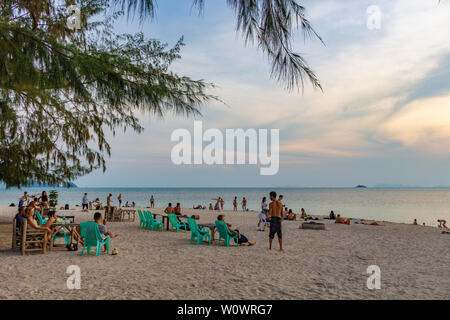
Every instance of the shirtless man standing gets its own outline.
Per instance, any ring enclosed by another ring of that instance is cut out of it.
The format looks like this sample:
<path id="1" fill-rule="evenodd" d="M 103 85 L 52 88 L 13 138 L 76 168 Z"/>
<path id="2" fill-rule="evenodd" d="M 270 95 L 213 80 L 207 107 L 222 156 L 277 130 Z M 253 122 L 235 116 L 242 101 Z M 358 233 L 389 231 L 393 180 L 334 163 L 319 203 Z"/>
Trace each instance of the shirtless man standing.
<path id="1" fill-rule="evenodd" d="M 172 208 L 172 203 L 170 203 L 169 202 L 168 207 L 163 211 L 168 214 L 170 213 L 174 213 L 175 212 L 173 206 Z"/>
<path id="2" fill-rule="evenodd" d="M 237 198 L 235 195 L 233 202 L 233 211 L 237 211 L 238 210 L 237 207 Z"/>
<path id="3" fill-rule="evenodd" d="M 280 251 L 284 251 L 282 245 L 282 231 L 281 226 L 283 218 L 282 215 L 282 203 L 276 199 L 277 195 L 275 191 L 271 191 L 270 194 L 270 198 L 272 202 L 269 205 L 268 219 L 269 217 L 270 219 L 269 245 L 269 250 L 273 249 L 272 248 L 272 243 L 275 233 L 277 234 L 280 248 Z"/>

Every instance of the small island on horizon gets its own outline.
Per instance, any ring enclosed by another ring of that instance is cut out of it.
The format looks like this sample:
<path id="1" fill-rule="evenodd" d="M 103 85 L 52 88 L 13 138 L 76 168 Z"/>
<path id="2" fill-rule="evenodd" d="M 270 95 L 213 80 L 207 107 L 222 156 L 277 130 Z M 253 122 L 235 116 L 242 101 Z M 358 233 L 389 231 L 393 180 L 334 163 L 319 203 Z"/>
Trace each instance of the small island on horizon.
<path id="1" fill-rule="evenodd" d="M 367 188 L 367 186 L 363 185 L 358 185 L 354 188 Z"/>

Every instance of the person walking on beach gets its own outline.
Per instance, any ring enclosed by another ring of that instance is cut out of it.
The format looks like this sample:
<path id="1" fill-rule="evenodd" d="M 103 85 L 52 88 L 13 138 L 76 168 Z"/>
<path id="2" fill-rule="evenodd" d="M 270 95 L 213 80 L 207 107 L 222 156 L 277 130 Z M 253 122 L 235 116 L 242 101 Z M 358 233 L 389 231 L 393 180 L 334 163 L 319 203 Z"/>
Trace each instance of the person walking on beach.
<path id="1" fill-rule="evenodd" d="M 151 195 L 150 200 L 150 208 L 154 208 L 154 197 L 155 196 Z"/>
<path id="2" fill-rule="evenodd" d="M 275 191 L 271 191 L 269 195 L 272 202 L 269 205 L 268 219 L 269 217 L 270 219 L 269 245 L 269 250 L 273 249 L 272 248 L 272 242 L 274 238 L 275 233 L 277 234 L 280 248 L 280 251 L 284 251 L 282 244 L 282 219 L 283 221 L 282 214 L 282 203 L 276 199 L 277 195 Z"/>
<path id="3" fill-rule="evenodd" d="M 89 207 L 89 203 L 87 195 L 87 193 L 85 193 L 82 199 L 82 210 L 87 212 Z"/>
<path id="4" fill-rule="evenodd" d="M 119 207 L 121 207 L 122 201 L 122 197 L 121 192 L 118 197 Z"/>
<path id="5" fill-rule="evenodd" d="M 264 197 L 262 198 L 261 207 L 261 211 L 259 215 L 258 216 L 259 220 L 257 226 L 257 230 L 259 231 L 263 231 L 265 230 L 266 220 L 266 216 L 268 212 L 268 206 L 266 201 L 266 197 Z"/>
<path id="6" fill-rule="evenodd" d="M 242 209 L 243 211 L 247 211 L 247 201 L 245 197 L 243 197 L 242 204 Z"/>
<path id="7" fill-rule="evenodd" d="M 233 211 L 238 211 L 237 206 L 237 198 L 235 195 L 233 202 Z"/>

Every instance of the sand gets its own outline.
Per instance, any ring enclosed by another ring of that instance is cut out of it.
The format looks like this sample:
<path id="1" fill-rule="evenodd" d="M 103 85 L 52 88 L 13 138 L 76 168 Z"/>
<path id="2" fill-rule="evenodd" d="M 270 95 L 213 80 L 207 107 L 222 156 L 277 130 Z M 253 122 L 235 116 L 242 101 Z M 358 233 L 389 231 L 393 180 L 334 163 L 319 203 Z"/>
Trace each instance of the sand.
<path id="1" fill-rule="evenodd" d="M 283 227 L 285 252 L 279 252 L 276 240 L 274 250 L 268 251 L 268 231 L 256 232 L 257 212 L 236 212 L 225 211 L 227 221 L 257 244 L 251 247 L 218 247 L 214 245 L 190 245 L 190 232 L 168 232 L 146 231 L 138 228 L 138 221 L 126 223 L 108 223 L 110 230 L 121 235 L 112 240 L 112 246 L 119 250 L 119 255 L 79 256 L 79 252 L 60 250 L 44 254 L 23 255 L 10 249 L 11 221 L 16 209 L 0 205 L 0 299 L 450 299 L 450 235 L 442 235 L 437 228 L 384 222 L 382 226 L 358 225 L 338 225 L 326 220 L 319 221 L 326 223 L 326 231 L 299 229 L 300 221 L 285 221 Z M 81 290 L 68 290 L 66 283 L 68 276 L 65 271 L 69 265 L 78 265 L 81 270 Z M 366 285 L 368 276 L 366 268 L 370 265 L 378 265 L 381 270 L 381 289 L 369 290 Z M 200 223 L 213 223 L 218 213 L 205 210 L 183 209 L 184 214 L 200 214 Z M 92 219 L 93 213 L 84 213 L 77 210 L 65 211 L 76 216 L 76 222 Z M 153 209 L 153 213 L 161 213 L 163 209 Z"/>

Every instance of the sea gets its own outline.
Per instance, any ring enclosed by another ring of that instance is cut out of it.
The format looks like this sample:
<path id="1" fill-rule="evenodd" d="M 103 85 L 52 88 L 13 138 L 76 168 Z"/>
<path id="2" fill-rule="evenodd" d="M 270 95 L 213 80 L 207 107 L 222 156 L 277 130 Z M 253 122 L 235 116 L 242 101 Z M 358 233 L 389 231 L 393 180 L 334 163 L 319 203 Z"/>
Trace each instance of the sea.
<path id="1" fill-rule="evenodd" d="M 429 226 L 437 226 L 437 219 L 444 219 L 450 222 L 450 188 L 336 188 L 191 188 L 110 188 L 78 187 L 76 188 L 58 188 L 58 206 L 63 206 L 68 203 L 70 207 L 81 205 L 82 196 L 86 192 L 90 201 L 99 198 L 104 205 L 109 192 L 113 195 L 113 206 L 118 204 L 117 197 L 121 192 L 123 200 L 123 204 L 135 202 L 137 207 L 146 207 L 150 205 L 150 196 L 154 195 L 156 207 L 165 207 L 170 201 L 173 205 L 180 201 L 182 208 L 191 208 L 199 204 L 209 206 L 209 202 L 214 204 L 214 198 L 220 197 L 224 199 L 224 209 L 232 210 L 234 196 L 238 197 L 238 209 L 244 196 L 247 200 L 247 209 L 259 212 L 263 195 L 267 197 L 272 190 L 284 196 L 284 204 L 298 214 L 303 207 L 309 215 L 328 215 L 332 209 L 337 214 L 347 217 L 406 223 L 412 223 L 415 218 L 419 224 L 424 223 Z M 45 189 L 48 194 L 51 189 L 35 188 L 9 189 L 0 189 L 0 204 L 17 204 L 21 195 L 26 191 L 30 194 L 39 194 Z"/>

